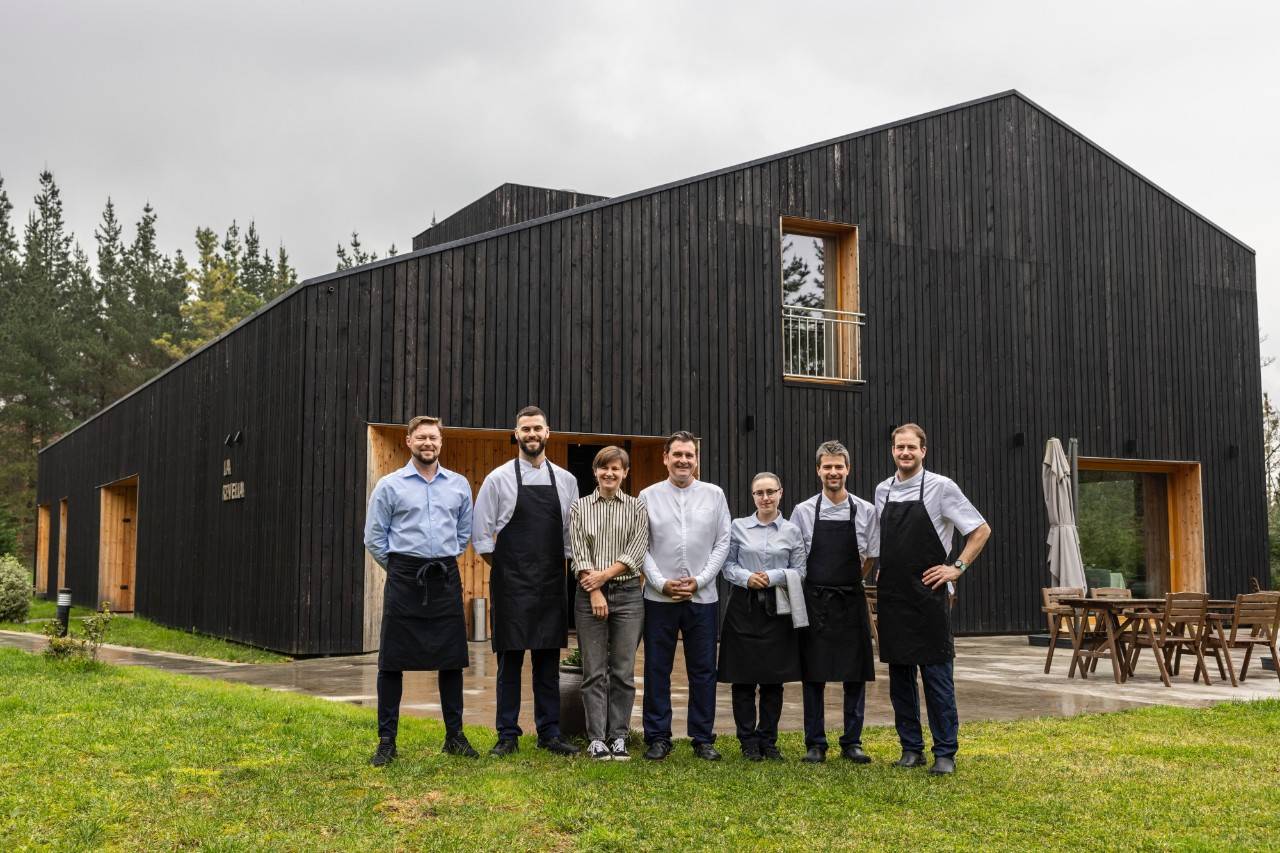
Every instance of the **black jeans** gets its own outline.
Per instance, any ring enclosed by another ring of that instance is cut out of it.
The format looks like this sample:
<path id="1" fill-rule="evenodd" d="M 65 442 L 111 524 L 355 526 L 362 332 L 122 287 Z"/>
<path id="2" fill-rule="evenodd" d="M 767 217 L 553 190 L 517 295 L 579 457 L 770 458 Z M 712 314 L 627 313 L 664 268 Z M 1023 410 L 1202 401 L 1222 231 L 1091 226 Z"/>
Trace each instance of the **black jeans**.
<path id="1" fill-rule="evenodd" d="M 779 721 L 783 705 L 783 684 L 742 684 L 736 683 L 731 686 L 732 704 L 737 736 L 744 747 L 752 743 L 761 747 L 768 745 L 776 746 Z M 757 717 L 756 693 L 759 689 L 759 704 Z"/>
<path id="2" fill-rule="evenodd" d="M 559 663 L 562 649 L 549 649 L 529 650 L 531 660 L 534 707 L 534 721 L 539 739 L 560 737 Z M 518 738 L 522 733 L 518 721 L 521 708 L 521 679 L 525 650 L 497 652 L 498 664 L 496 695 L 496 715 L 495 726 L 500 739 Z"/>
<path id="3" fill-rule="evenodd" d="M 825 749 L 828 745 L 825 728 L 825 711 L 824 696 L 826 683 L 805 681 L 803 685 L 803 707 L 806 748 L 819 747 Z M 843 682 L 843 733 L 839 740 L 840 747 L 860 746 L 864 718 L 865 700 L 865 682 Z"/>
<path id="4" fill-rule="evenodd" d="M 403 691 L 403 675 L 401 671 L 379 670 L 377 678 L 378 720 L 378 738 L 390 738 L 393 742 L 397 737 L 400 705 Z M 460 733 L 462 729 L 463 699 L 463 679 L 462 670 L 442 670 L 437 673 L 442 712 L 447 736 Z"/>

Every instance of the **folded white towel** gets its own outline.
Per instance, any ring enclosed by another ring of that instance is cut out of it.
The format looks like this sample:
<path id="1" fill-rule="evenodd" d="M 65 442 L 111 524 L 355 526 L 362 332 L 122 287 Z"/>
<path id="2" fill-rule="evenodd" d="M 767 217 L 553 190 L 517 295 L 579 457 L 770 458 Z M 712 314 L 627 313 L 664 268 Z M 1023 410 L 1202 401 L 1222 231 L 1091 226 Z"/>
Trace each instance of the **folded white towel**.
<path id="1" fill-rule="evenodd" d="M 809 625 L 803 589 L 803 582 L 800 573 L 793 569 L 783 569 L 785 582 L 775 587 L 776 595 L 776 610 L 779 615 L 790 615 L 792 620 L 793 628 L 803 628 Z"/>

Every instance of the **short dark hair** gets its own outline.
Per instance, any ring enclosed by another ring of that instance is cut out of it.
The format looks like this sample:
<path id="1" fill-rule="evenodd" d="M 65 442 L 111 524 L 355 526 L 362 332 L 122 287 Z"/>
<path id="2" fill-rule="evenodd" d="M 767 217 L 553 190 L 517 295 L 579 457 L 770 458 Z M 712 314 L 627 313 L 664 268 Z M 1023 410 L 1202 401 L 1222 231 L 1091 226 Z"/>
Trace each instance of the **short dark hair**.
<path id="1" fill-rule="evenodd" d="M 824 456 L 843 456 L 846 467 L 851 467 L 851 461 L 849 452 L 845 446 L 840 442 L 836 440 L 830 440 L 822 443 L 817 449 L 815 456 L 816 463 L 821 466 L 821 461 Z"/>
<path id="2" fill-rule="evenodd" d="M 419 426 L 437 426 L 442 432 L 444 426 L 441 419 L 433 416 L 420 415 L 414 417 L 408 422 L 407 429 L 407 434 L 411 436 Z"/>
<path id="3" fill-rule="evenodd" d="M 538 407 L 533 405 L 529 405 L 518 411 L 515 416 L 516 425 L 520 419 L 527 417 L 541 417 L 547 424 L 549 422 L 544 411 Z"/>
<path id="4" fill-rule="evenodd" d="M 670 435 L 666 440 L 664 444 L 664 453 L 669 453 L 671 446 L 676 442 L 689 442 L 694 444 L 696 453 L 698 441 L 696 436 L 692 433 L 686 430 L 678 430 Z"/>
<path id="5" fill-rule="evenodd" d="M 617 446 L 610 445 L 603 448 L 598 452 L 594 458 L 592 466 L 594 470 L 605 468 L 614 461 L 620 461 L 624 469 L 628 470 L 631 468 L 629 455 L 625 449 Z"/>
<path id="6" fill-rule="evenodd" d="M 892 443 L 896 443 L 896 437 L 900 432 L 909 431 L 914 432 L 918 437 L 920 445 L 922 448 L 927 446 L 927 438 L 924 429 L 917 424 L 909 422 L 897 427 L 892 434 Z"/>

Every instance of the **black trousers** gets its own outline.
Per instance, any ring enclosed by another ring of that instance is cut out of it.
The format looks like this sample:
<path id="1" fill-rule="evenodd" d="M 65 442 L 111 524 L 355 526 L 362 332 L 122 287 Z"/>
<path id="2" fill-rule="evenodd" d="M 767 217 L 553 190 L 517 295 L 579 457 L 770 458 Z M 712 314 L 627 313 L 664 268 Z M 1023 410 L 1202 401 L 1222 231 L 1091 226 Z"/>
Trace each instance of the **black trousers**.
<path id="1" fill-rule="evenodd" d="M 390 738 L 393 742 L 397 736 L 400 705 L 403 691 L 403 672 L 379 669 L 377 677 L 378 716 L 378 738 Z M 438 683 L 442 710 L 447 736 L 460 733 L 462 729 L 463 699 L 463 680 L 462 669 L 438 671 Z"/>
<path id="2" fill-rule="evenodd" d="M 828 745 L 825 728 L 825 711 L 824 696 L 826 683 L 805 681 L 803 685 L 803 711 L 806 748 L 819 747 L 825 749 Z M 865 682 L 843 682 L 843 735 L 838 739 L 841 747 L 860 746 L 864 719 L 865 699 Z"/>
<path id="3" fill-rule="evenodd" d="M 737 736 L 744 747 L 751 743 L 761 746 L 768 744 L 776 746 L 779 721 L 783 705 L 783 684 L 742 684 L 736 683 L 731 685 L 732 704 Z M 758 715 L 756 700 L 757 686 L 759 693 Z"/>
<path id="4" fill-rule="evenodd" d="M 560 737 L 559 721 L 560 717 L 559 666 L 561 648 L 530 650 L 535 725 L 539 739 Z M 495 727 L 500 739 L 519 738 L 523 732 L 518 722 L 521 707 L 521 684 L 525 650 L 511 650 L 497 653 L 498 660 Z"/>

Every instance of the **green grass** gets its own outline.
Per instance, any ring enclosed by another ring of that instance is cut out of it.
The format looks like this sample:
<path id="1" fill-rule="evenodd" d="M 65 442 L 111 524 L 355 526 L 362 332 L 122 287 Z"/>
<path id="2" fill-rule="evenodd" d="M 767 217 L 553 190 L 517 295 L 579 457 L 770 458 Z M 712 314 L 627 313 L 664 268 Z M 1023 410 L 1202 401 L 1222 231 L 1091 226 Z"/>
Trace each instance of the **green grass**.
<path id="1" fill-rule="evenodd" d="M 716 765 L 697 761 L 683 742 L 666 762 L 602 763 L 557 758 L 533 749 L 529 737 L 513 759 L 460 759 L 441 755 L 442 724 L 419 718 L 402 719 L 399 760 L 383 771 L 365 765 L 374 741 L 374 715 L 369 709 L 133 667 L 72 667 L 14 650 L 0 652 L 0 850 L 32 847 L 257 850 L 744 848 L 1045 849 L 1272 848 L 1280 834 L 1280 701 L 1220 705 L 1209 709 L 1151 708 L 1117 714 L 963 726 L 958 775 L 941 779 L 888 766 L 898 751 L 891 729 L 869 729 L 865 741 L 877 763 L 863 768 L 836 759 L 820 766 L 801 765 L 799 735 L 784 735 L 785 764 L 745 763 L 729 737 L 721 740 L 727 758 Z M 482 753 L 494 742 L 493 731 L 474 727 L 467 732 Z"/>
<path id="2" fill-rule="evenodd" d="M 106 639 L 106 643 L 143 649 L 165 651 L 226 661 L 252 663 L 271 663 L 289 661 L 288 657 L 269 651 L 209 636 L 162 626 L 141 617 L 131 616 L 118 616 L 112 620 Z M 0 630 L 11 630 L 38 634 L 43 632 L 45 621 L 56 617 L 56 602 L 33 598 L 26 623 L 0 622 Z M 91 611 L 82 607 L 72 607 L 71 619 L 81 619 Z"/>

